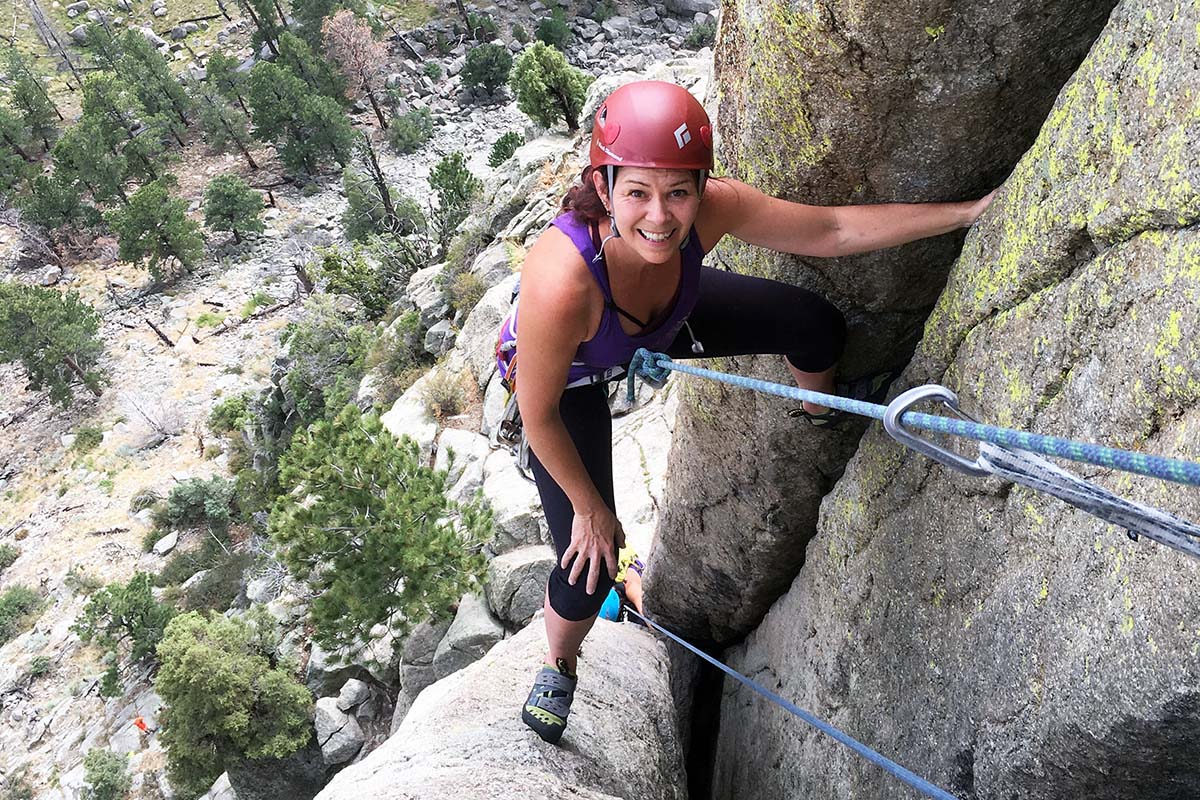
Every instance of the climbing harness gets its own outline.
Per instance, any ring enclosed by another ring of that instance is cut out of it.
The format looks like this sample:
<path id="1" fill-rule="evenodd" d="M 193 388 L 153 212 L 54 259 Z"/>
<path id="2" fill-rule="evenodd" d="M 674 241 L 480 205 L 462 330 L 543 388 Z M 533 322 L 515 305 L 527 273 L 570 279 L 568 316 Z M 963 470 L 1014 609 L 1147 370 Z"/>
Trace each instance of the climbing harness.
<path id="1" fill-rule="evenodd" d="M 694 654 L 773 702 L 862 756 L 912 787 L 937 800 L 958 800 L 953 795 L 891 760 L 830 724 L 811 714 L 705 653 L 651 619 L 639 613 L 634 608 L 628 608 L 627 612 L 655 630 L 665 635 Z"/>
<path id="2" fill-rule="evenodd" d="M 957 394 L 939 385 L 920 386 L 903 393 L 886 406 L 677 363 L 664 354 L 643 350 L 637 351 L 630 366 L 627 393 L 632 398 L 634 377 L 639 376 L 661 383 L 672 370 L 782 397 L 809 402 L 880 420 L 889 434 L 900 443 L 964 474 L 979 477 L 994 475 L 1052 495 L 1103 520 L 1124 528 L 1135 542 L 1141 535 L 1200 559 L 1200 526 L 1116 495 L 1033 455 L 1039 453 L 1200 487 L 1200 463 L 1135 452 L 981 424 L 959 410 Z M 974 439 L 982 443 L 979 456 L 973 462 L 911 432 L 913 428 Z M 932 415 L 910 410 L 916 403 L 929 400 L 939 400 L 955 417 Z"/>

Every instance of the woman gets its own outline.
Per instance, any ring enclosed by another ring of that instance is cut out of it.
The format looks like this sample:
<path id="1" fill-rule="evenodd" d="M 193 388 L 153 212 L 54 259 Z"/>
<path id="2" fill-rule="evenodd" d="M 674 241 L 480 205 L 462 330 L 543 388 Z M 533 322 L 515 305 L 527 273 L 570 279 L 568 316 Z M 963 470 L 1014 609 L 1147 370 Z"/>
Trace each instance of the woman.
<path id="1" fill-rule="evenodd" d="M 884 248 L 970 226 L 988 204 L 992 195 L 973 202 L 832 207 L 808 206 L 772 198 L 734 179 L 708 179 L 713 163 L 711 124 L 702 107 L 684 88 L 650 80 L 622 86 L 602 103 L 596 114 L 588 169 L 562 202 L 564 211 L 533 245 L 523 266 L 519 304 L 520 366 L 515 370 L 516 311 L 504 322 L 498 349 L 502 374 L 516 385 L 516 398 L 531 452 L 530 462 L 559 559 L 548 581 L 544 613 L 549 652 L 522 712 L 522 719 L 547 742 L 556 743 L 563 734 L 575 688 L 577 653 L 611 587 L 624 537 L 613 499 L 611 425 L 604 385 L 642 346 L 677 358 L 782 353 L 799 387 L 832 394 L 846 327 L 841 313 L 821 297 L 798 287 L 700 266 L 703 256 L 728 234 L 754 245 L 806 256 L 841 256 Z M 806 402 L 802 412 L 818 423 L 831 421 L 836 414 Z"/>

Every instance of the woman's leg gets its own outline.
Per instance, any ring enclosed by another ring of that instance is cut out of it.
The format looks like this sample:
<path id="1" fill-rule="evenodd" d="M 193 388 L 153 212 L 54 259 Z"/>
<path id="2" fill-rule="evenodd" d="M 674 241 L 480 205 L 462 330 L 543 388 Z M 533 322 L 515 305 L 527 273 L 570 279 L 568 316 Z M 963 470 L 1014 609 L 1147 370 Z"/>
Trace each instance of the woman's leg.
<path id="1" fill-rule="evenodd" d="M 840 311 L 821 296 L 802 288 L 776 281 L 702 267 L 698 303 L 689 318 L 690 329 L 705 350 L 701 355 L 692 351 L 693 340 L 684 329 L 666 351 L 671 358 L 717 357 L 758 354 L 783 354 L 796 382 L 801 388 L 833 394 L 836 367 L 846 341 L 846 322 Z M 811 413 L 821 413 L 828 409 L 805 401 L 804 408 Z"/>
<path id="2" fill-rule="evenodd" d="M 587 594 L 584 579 L 572 586 L 567 580 L 569 572 L 557 562 L 548 580 L 545 603 L 545 622 L 549 651 L 546 662 L 555 666 L 561 659 L 574 674 L 579 647 L 591 628 L 612 583 L 603 565 L 600 571 L 601 578 L 594 595 Z M 589 475 L 607 504 L 615 511 L 612 470 L 611 421 L 605 388 L 598 385 L 565 391 L 560 402 L 560 413 Z M 530 463 L 559 560 L 570 544 L 573 510 L 568 498 L 531 451 Z"/>

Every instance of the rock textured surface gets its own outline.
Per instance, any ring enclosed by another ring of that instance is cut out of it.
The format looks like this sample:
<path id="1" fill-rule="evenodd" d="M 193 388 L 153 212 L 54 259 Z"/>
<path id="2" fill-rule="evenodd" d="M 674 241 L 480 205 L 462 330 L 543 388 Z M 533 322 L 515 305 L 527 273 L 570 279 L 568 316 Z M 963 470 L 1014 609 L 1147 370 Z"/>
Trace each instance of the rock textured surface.
<path id="1" fill-rule="evenodd" d="M 572 710 L 571 722 L 559 747 L 546 744 L 520 722 L 519 709 L 546 647 L 539 620 L 514 637 L 497 645 L 483 659 L 423 691 L 395 735 L 362 761 L 345 769 L 317 796 L 321 800 L 520 800 L 569 797 L 590 800 L 683 800 L 687 796 L 674 707 L 668 686 L 665 648 L 641 628 L 601 622 L 592 632 L 580 662 L 581 681 Z"/>
<path id="2" fill-rule="evenodd" d="M 797 581 L 732 659 L 739 668 L 779 686 L 779 692 L 965 798 L 1042 800 L 1070 797 L 1153 800 L 1200 796 L 1200 640 L 1194 612 L 1200 604 L 1200 562 L 1149 541 L 1131 542 L 1122 532 L 1045 495 L 951 473 L 872 430 L 823 508 L 820 529 Z M 1200 460 L 1200 114 L 1194 68 L 1200 55 L 1200 10 L 1193 3 L 1124 2 L 1056 102 L 1041 133 L 964 247 L 903 384 L 938 382 L 960 391 L 965 409 L 988 422 L 1194 460 Z M 911 796 L 883 772 L 736 688 L 724 700 L 714 798 L 830 798 Z M 1200 520 L 1200 490 L 1076 465 L 1099 484 L 1191 520 Z"/>
<path id="3" fill-rule="evenodd" d="M 1024 0 L 1003 4 L 966 2 L 897 4 L 851 0 L 733 0 L 723 5 L 722 32 L 716 58 L 718 156 L 722 171 L 785 199 L 820 205 L 978 198 L 999 183 L 1030 145 L 1053 99 L 1104 24 L 1114 0 Z M 646 588 L 653 611 L 696 637 L 730 642 L 748 632 L 794 577 L 815 528 L 819 504 L 851 454 L 862 428 L 851 425 L 838 432 L 816 431 L 784 415 L 787 403 L 740 390 L 726 391 L 707 382 L 687 381 L 674 444 L 673 465 Z M 906 361 L 918 339 L 921 323 L 938 296 L 963 237 L 953 234 L 887 251 L 841 259 L 803 259 L 725 242 L 709 262 L 811 288 L 835 301 L 850 322 L 850 343 L 840 371 L 851 376 Z M 723 359 L 716 368 L 791 382 L 778 356 L 761 359 Z"/>

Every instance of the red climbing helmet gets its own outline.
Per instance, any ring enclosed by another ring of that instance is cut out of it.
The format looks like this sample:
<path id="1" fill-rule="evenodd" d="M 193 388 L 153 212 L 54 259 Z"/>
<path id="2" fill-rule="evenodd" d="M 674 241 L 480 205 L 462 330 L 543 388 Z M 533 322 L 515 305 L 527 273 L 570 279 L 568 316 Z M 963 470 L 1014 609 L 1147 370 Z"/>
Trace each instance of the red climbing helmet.
<path id="1" fill-rule="evenodd" d="M 711 122 L 700 103 L 683 87 L 663 81 L 639 81 L 619 87 L 602 102 L 596 112 L 590 148 L 590 165 L 594 168 L 605 166 L 621 167 L 626 166 L 702 170 L 702 177 L 712 170 L 714 162 Z"/>

